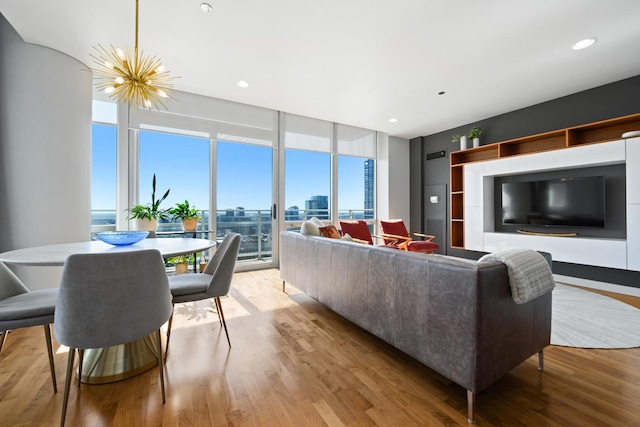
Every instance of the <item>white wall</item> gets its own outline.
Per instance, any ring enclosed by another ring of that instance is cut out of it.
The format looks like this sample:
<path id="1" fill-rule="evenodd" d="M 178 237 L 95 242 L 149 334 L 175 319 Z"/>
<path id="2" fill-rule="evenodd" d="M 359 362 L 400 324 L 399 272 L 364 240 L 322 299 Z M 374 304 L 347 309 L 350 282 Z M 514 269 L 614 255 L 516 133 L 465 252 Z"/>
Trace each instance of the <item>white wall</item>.
<path id="1" fill-rule="evenodd" d="M 33 246 L 87 240 L 90 235 L 91 124 L 92 76 L 87 66 L 64 54 L 41 46 L 24 43 L 4 18 L 0 15 L 0 185 L 0 252 Z M 59 284 L 60 268 L 19 267 L 13 269 L 30 289 L 55 287 Z"/>
<path id="2" fill-rule="evenodd" d="M 409 140 L 378 133 L 377 175 L 377 219 L 392 219 L 399 218 L 404 220 L 406 225 L 410 224 L 410 169 L 409 165 L 410 157 L 410 145 Z"/>

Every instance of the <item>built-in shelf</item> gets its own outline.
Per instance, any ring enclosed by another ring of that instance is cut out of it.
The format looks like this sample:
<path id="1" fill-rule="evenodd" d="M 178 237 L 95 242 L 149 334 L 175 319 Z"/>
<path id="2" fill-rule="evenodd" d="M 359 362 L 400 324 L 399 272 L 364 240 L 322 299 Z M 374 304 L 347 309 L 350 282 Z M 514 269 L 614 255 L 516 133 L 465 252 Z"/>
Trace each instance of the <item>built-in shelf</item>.
<path id="1" fill-rule="evenodd" d="M 640 113 L 636 114 L 587 124 L 500 142 L 450 153 L 450 160 L 451 216 L 450 220 L 451 236 L 450 247 L 464 249 L 464 165 L 470 163 L 563 149 L 589 144 L 602 143 L 621 139 L 623 133 L 635 130 L 640 130 Z"/>

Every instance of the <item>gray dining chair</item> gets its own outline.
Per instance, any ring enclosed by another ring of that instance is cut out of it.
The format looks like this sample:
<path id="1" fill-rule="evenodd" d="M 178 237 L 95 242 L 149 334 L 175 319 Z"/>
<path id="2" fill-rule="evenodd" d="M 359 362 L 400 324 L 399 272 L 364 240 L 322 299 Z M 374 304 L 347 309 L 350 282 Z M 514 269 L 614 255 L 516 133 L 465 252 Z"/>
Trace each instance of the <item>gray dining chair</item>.
<path id="1" fill-rule="evenodd" d="M 231 346 L 220 298 L 228 294 L 230 288 L 241 243 L 241 235 L 237 233 L 229 233 L 225 237 L 202 273 L 195 273 L 169 276 L 169 283 L 174 305 L 178 303 L 191 302 L 213 298 L 221 324 L 223 325 L 229 346 Z M 168 324 L 166 350 L 168 350 L 173 314 L 172 314 Z"/>
<path id="2" fill-rule="evenodd" d="M 54 393 L 57 392 L 57 388 L 50 329 L 50 325 L 54 320 L 55 305 L 58 294 L 58 289 L 46 289 L 31 292 L 20 280 L 4 263 L 0 263 L 0 353 L 9 331 L 21 328 L 43 325 L 48 353 L 49 363 Z"/>
<path id="3" fill-rule="evenodd" d="M 78 254 L 69 256 L 65 263 L 59 290 L 54 321 L 54 330 L 58 341 L 69 348 L 61 422 L 63 427 L 65 420 L 74 361 L 75 351 L 79 353 L 78 386 L 80 386 L 84 349 L 98 349 L 132 342 L 155 332 L 158 364 L 163 404 L 165 400 L 164 377 L 161 346 L 160 329 L 168 320 L 172 312 L 171 295 L 163 259 L 158 249 L 92 254 Z"/>

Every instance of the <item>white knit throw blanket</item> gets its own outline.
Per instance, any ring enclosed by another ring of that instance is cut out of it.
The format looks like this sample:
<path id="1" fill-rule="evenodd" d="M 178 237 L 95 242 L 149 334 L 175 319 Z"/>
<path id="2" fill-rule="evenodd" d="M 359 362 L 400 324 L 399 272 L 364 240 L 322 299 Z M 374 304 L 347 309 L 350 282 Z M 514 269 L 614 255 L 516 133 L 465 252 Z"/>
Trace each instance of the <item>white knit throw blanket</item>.
<path id="1" fill-rule="evenodd" d="M 555 285 L 551 270 L 545 258 L 539 252 L 529 249 L 513 249 L 485 255 L 478 262 L 489 261 L 496 261 L 504 263 L 507 268 L 513 301 L 518 304 L 523 304 L 553 290 Z"/>

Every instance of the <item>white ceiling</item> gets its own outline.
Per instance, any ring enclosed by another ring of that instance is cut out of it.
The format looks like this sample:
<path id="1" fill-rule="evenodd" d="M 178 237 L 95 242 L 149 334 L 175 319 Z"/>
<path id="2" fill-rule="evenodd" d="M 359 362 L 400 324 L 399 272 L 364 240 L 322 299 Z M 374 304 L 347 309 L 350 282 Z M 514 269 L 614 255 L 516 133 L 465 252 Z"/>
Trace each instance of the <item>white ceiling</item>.
<path id="1" fill-rule="evenodd" d="M 380 131 L 406 138 L 426 135 L 640 74 L 640 0 L 326 0 L 315 3 L 303 0 L 209 0 L 214 12 L 207 14 L 200 11 L 201 0 L 140 0 L 139 47 L 147 54 L 158 55 L 176 80 L 176 89 Z M 134 47 L 135 0 L 0 0 L 0 11 L 26 41 L 59 50 L 92 67 L 93 45 Z M 570 46 L 580 39 L 596 36 L 599 40 L 592 48 L 574 52 Z M 246 79 L 252 86 L 240 90 L 234 82 Z M 394 124 L 388 122 L 392 116 L 400 120 Z"/>

